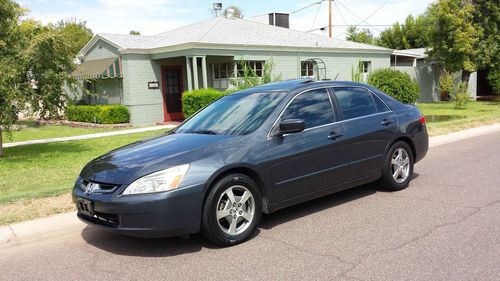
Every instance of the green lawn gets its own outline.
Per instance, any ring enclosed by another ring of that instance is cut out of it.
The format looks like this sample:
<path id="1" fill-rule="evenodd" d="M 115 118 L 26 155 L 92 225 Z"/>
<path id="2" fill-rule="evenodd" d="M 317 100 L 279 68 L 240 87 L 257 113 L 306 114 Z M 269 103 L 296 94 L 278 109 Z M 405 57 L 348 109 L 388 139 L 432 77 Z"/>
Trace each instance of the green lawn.
<path id="1" fill-rule="evenodd" d="M 3 132 L 3 139 L 4 143 L 25 141 L 50 138 L 63 137 L 75 136 L 80 135 L 97 133 L 120 130 L 124 129 L 85 128 L 75 128 L 67 126 L 45 125 L 40 125 L 33 121 L 21 121 L 16 124 L 22 126 L 22 130 L 12 130 L 12 139 L 7 138 L 7 133 Z M 131 128 L 124 128 L 129 129 Z"/>
<path id="2" fill-rule="evenodd" d="M 109 137 L 87 140 L 31 145 L 8 148 L 4 148 L 4 156 L 0 158 L 0 205 L 6 203 L 28 198 L 35 198 L 53 196 L 69 192 L 77 176 L 85 164 L 92 159 L 111 150 L 132 142 L 148 137 L 161 134 L 161 131 L 149 132 Z"/>
<path id="3" fill-rule="evenodd" d="M 469 102 L 466 109 L 454 109 L 452 103 L 448 102 L 442 102 L 440 103 L 418 103 L 418 106 L 426 117 L 429 132 L 431 136 L 439 135 L 474 127 L 500 122 L 500 103 L 496 102 Z M 450 119 L 448 120 L 441 121 L 444 119 Z"/>

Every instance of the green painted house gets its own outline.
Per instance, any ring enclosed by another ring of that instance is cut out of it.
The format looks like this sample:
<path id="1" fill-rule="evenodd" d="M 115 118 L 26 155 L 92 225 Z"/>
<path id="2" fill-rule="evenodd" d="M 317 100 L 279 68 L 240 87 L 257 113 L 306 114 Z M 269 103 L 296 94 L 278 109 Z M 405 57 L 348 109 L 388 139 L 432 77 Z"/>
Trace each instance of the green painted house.
<path id="1" fill-rule="evenodd" d="M 131 122 L 135 125 L 146 125 L 182 119 L 181 96 L 184 91 L 209 87 L 223 90 L 230 87 L 229 81 L 238 75 L 238 61 L 245 60 L 260 75 L 265 62 L 273 62 L 273 75 L 280 75 L 284 79 L 307 77 L 336 80 L 351 80 L 352 68 L 362 61 L 365 76 L 373 69 L 391 66 L 391 57 L 393 50 L 380 47 L 335 39 L 272 25 L 235 18 L 218 17 L 152 36 L 97 34 L 91 40 L 80 52 L 79 57 L 81 63 L 74 74 L 84 81 L 88 89 L 96 93 L 93 97 L 85 97 L 89 103 L 110 104 L 121 104 L 127 106 L 131 114 Z"/>

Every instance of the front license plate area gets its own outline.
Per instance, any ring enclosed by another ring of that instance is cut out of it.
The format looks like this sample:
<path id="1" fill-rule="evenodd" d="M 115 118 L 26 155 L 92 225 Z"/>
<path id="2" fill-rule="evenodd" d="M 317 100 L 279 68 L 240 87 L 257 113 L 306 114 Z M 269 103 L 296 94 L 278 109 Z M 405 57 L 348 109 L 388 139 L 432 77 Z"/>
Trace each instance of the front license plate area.
<path id="1" fill-rule="evenodd" d="M 91 201 L 79 198 L 77 200 L 78 204 L 77 205 L 78 212 L 87 216 L 93 217 L 94 213 L 93 209 L 93 205 Z"/>

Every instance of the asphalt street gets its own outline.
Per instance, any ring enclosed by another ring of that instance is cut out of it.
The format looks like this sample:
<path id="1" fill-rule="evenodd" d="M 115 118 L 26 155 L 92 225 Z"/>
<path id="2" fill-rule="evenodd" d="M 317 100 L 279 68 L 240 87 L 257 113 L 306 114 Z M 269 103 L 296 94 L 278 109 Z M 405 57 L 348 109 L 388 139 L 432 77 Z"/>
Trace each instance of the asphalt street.
<path id="1" fill-rule="evenodd" d="M 424 160 L 415 165 L 415 176 L 408 189 L 398 192 L 386 192 L 374 183 L 286 209 L 270 215 L 265 215 L 261 226 L 253 239 L 243 244 L 229 248 L 216 248 L 197 234 L 188 239 L 176 238 L 147 240 L 124 237 L 104 232 L 83 224 L 56 233 L 14 240 L 0 245 L 0 280 L 251 280 L 500 280 L 500 132 L 431 148 Z"/>

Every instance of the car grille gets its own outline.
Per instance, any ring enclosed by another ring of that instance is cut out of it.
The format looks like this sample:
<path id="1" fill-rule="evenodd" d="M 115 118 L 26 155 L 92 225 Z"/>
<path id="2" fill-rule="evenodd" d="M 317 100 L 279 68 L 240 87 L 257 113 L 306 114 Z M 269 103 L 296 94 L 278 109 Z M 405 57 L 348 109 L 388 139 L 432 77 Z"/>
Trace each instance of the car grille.
<path id="1" fill-rule="evenodd" d="M 91 182 L 85 179 L 81 181 L 80 186 L 79 186 L 82 191 L 86 191 L 89 184 L 94 183 L 94 184 L 98 184 L 98 188 L 93 189 L 91 193 L 111 193 L 115 191 L 118 187 L 119 185 L 108 184 L 102 183 Z"/>

